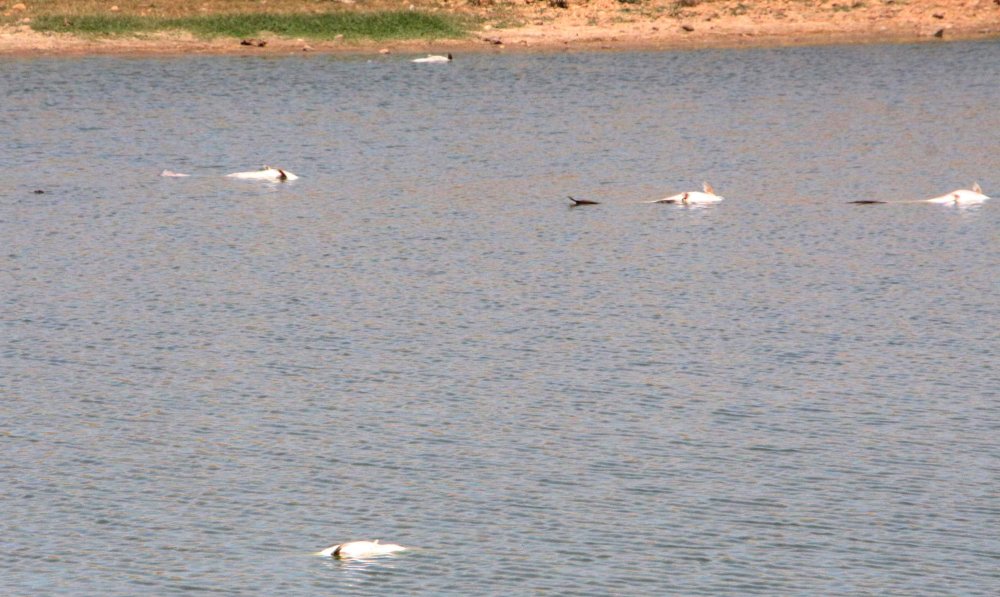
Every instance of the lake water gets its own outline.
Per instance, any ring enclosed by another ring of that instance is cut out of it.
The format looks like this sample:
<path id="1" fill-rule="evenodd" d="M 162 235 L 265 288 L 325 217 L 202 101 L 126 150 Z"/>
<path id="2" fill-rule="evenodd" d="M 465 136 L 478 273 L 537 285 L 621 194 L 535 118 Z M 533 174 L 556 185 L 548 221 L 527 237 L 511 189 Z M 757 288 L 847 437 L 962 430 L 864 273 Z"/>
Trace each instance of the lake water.
<path id="1" fill-rule="evenodd" d="M 1000 42 L 679 52 L 461 55 L 449 65 L 414 65 L 404 57 L 7 58 L 0 62 L 0 277 L 0 501 L 0 593 L 7 595 L 168 595 L 196 592 L 274 595 L 995 595 L 1000 591 L 999 200 L 971 209 L 922 204 L 855 206 L 846 201 L 925 199 L 978 181 L 988 195 L 1000 196 Z M 337 541 L 372 538 L 401 543 L 412 551 L 369 562 L 340 562 L 308 555 Z M 703 210 L 640 203 L 699 186 L 708 179 L 727 200 Z M 287 168 L 301 180 L 276 184 L 222 178 L 266 163 Z M 566 195 L 601 200 L 601 205 L 569 208 Z M 192 177 L 159 178 L 165 167 Z"/>

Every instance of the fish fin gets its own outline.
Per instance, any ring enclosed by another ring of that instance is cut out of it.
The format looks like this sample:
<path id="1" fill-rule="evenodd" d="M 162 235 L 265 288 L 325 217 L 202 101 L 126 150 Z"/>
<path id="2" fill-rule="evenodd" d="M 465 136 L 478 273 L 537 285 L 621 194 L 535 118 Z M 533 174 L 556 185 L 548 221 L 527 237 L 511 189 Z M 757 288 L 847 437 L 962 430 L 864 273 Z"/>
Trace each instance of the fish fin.
<path id="1" fill-rule="evenodd" d="M 972 190 L 977 193 L 982 194 L 983 194 L 983 192 L 978 182 L 974 182 L 972 186 Z"/>
<path id="2" fill-rule="evenodd" d="M 707 182 L 703 182 L 703 191 L 708 194 L 715 194 L 714 191 L 713 187 Z"/>

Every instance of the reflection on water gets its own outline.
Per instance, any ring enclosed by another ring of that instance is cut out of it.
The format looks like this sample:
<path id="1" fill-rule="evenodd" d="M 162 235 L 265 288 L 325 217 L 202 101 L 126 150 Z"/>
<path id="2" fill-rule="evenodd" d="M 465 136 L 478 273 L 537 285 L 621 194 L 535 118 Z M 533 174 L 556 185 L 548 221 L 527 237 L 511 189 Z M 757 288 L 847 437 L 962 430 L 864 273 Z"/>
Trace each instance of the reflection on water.
<path id="1" fill-rule="evenodd" d="M 347 576 L 353 574 L 358 575 L 367 571 L 390 570 L 394 570 L 396 567 L 393 561 L 397 556 L 383 556 L 379 557 L 362 558 L 344 559 L 331 559 L 330 563 L 337 568 L 344 571 Z"/>
<path id="2" fill-rule="evenodd" d="M 3 594 L 170 594 L 197 591 L 274 594 L 620 594 L 639 595 L 994 594 L 996 479 L 997 206 L 846 205 L 856 199 L 896 201 L 932 197 L 977 180 L 996 196 L 998 44 L 977 43 L 657 53 L 470 55 L 432 72 L 394 56 L 378 58 L 18 59 L 0 63 L 4 181 L 0 189 L 3 293 L 0 364 L 5 567 Z M 420 549 L 375 561 L 335 561 L 306 555 L 323 546 L 355 537 L 378 537 Z M 710 180 L 727 200 L 707 207 L 643 204 L 699 185 Z M 302 178 L 282 185 L 223 178 L 264 163 L 286 167 Z M 601 204 L 567 209 L 566 195 L 599 200 Z M 191 178 L 160 178 L 163 169 L 191 173 Z"/>

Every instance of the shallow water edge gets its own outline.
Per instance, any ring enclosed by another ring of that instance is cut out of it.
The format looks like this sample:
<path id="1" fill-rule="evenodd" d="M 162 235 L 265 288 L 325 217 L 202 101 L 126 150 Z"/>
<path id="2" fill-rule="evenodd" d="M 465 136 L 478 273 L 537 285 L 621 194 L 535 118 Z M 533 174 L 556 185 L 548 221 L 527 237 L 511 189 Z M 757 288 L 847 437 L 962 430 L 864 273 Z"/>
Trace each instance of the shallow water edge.
<path id="1" fill-rule="evenodd" d="M 949 31 L 946 37 L 937 38 L 930 32 L 916 32 L 910 29 L 870 31 L 790 31 L 780 34 L 750 34 L 738 31 L 691 36 L 665 35 L 655 28 L 623 36 L 620 32 L 594 27 L 538 31 L 517 29 L 477 32 L 464 39 L 377 41 L 319 41 L 285 38 L 267 38 L 267 44 L 263 47 L 242 45 L 239 38 L 198 39 L 182 33 L 163 33 L 141 38 L 91 38 L 66 34 L 41 33 L 18 27 L 0 27 L 0 55 L 25 57 L 36 56 L 78 56 L 101 55 L 140 56 L 178 56 L 191 55 L 278 56 L 320 54 L 345 55 L 398 54 L 449 51 L 464 53 L 536 53 L 594 51 L 661 51 L 887 44 L 942 43 L 1000 39 L 1000 24 Z"/>

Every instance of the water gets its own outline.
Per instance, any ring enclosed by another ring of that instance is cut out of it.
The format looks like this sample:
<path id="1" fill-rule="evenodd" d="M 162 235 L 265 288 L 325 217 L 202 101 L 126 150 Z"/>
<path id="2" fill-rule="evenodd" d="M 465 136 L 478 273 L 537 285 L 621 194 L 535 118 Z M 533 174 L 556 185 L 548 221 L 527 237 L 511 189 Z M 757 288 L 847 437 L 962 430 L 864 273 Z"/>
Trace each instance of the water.
<path id="1" fill-rule="evenodd" d="M 727 51 L 459 56 L 450 66 L 412 65 L 402 57 L 37 58 L 0 62 L 2 330 L 0 336 L 1 594 L 17 595 L 164 595 L 194 592 L 275 595 L 601 595 L 995 595 L 1000 589 L 997 363 L 998 205 L 963 210 L 935 205 L 851 206 L 848 199 L 922 199 L 979 181 L 987 194 L 998 195 L 1000 43 Z M 307 555 L 336 541 L 369 538 L 402 543 L 413 551 L 373 562 L 336 562 Z M 699 186 L 704 178 L 727 200 L 706 210 L 638 203 Z M 302 179 L 271 185 L 220 177 L 263 163 L 285 167 Z M 603 201 L 596 207 L 568 208 L 567 194 Z M 184 180 L 157 177 L 164 167 L 193 174 Z"/>

